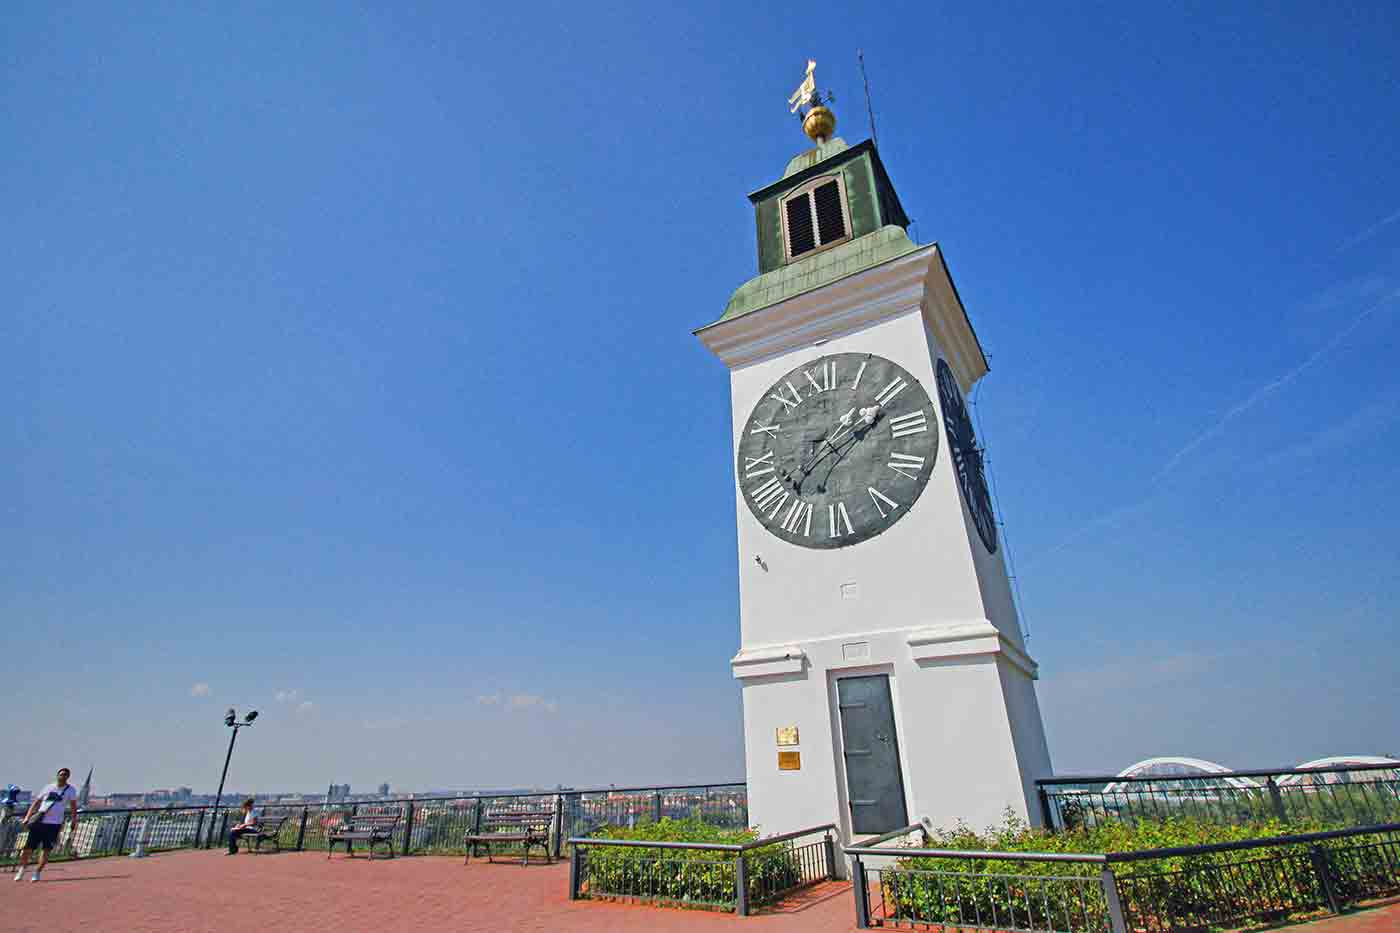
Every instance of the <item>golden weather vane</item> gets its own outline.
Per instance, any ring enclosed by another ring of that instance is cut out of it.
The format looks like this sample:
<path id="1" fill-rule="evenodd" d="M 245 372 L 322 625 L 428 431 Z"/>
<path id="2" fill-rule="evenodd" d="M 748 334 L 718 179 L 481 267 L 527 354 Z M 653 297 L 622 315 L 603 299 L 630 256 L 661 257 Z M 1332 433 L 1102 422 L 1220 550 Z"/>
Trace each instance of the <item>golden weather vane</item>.
<path id="1" fill-rule="evenodd" d="M 834 94 L 828 90 L 824 94 L 817 90 L 814 73 L 817 62 L 809 59 L 804 79 L 789 98 L 790 112 L 799 115 L 805 134 L 819 145 L 826 142 L 834 131 L 836 124 L 836 117 L 826 104 L 834 101 Z"/>

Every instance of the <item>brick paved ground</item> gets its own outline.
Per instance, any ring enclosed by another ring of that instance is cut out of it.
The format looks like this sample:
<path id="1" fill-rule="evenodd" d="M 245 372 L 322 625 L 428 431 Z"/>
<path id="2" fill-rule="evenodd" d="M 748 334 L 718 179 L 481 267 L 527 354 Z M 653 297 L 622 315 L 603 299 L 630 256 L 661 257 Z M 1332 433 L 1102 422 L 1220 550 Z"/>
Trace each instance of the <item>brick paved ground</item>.
<path id="1" fill-rule="evenodd" d="M 130 931 L 173 933 L 327 930 L 336 933 L 451 930 L 470 931 L 700 931 L 747 930 L 756 933 L 847 933 L 855 928 L 849 886 L 833 883 L 815 888 L 770 912 L 748 919 L 712 912 L 567 900 L 567 865 L 462 864 L 457 858 L 418 857 L 370 861 L 308 853 L 227 857 L 214 851 L 169 853 L 144 859 L 106 858 L 53 865 L 39 884 L 11 882 L 9 873 L 0 876 L 0 930 L 39 933 Z M 1292 933 L 1400 933 L 1400 903 L 1288 929 Z"/>
<path id="2" fill-rule="evenodd" d="M 736 927 L 760 933 L 850 931 L 853 927 L 853 907 L 848 885 L 833 883 L 809 890 L 800 899 L 769 914 L 746 919 L 709 911 L 664 909 L 600 902 L 570 902 L 567 898 L 568 864 L 549 866 L 477 862 L 464 867 L 460 858 L 419 857 L 379 860 L 328 858 L 322 852 L 227 856 L 218 851 L 166 853 L 139 860 L 121 857 L 55 864 L 38 884 L 11 882 L 11 874 L 0 875 L 0 930 L 42 933 L 126 931 L 169 933 L 326 930 L 330 933 L 454 930 L 463 931 L 718 931 Z"/>

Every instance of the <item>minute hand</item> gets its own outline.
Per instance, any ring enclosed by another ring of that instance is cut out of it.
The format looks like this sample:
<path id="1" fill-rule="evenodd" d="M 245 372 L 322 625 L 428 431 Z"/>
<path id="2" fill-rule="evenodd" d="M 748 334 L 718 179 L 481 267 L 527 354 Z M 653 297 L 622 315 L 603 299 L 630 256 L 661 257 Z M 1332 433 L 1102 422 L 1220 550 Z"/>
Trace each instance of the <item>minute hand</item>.
<path id="1" fill-rule="evenodd" d="M 799 471 L 804 477 L 810 473 L 811 469 L 832 450 L 834 450 L 834 441 L 850 428 L 857 410 L 853 407 L 830 429 L 808 461 L 799 466 Z"/>
<path id="2" fill-rule="evenodd" d="M 814 453 L 809 462 L 799 467 L 800 472 L 805 476 L 810 474 L 811 469 L 831 452 L 835 452 L 837 448 L 836 444 L 857 428 L 862 426 L 868 428 L 878 419 L 881 409 L 878 403 L 869 407 L 859 409 L 859 418 L 854 417 L 858 409 L 853 408 L 847 412 L 822 442 L 818 451 Z"/>

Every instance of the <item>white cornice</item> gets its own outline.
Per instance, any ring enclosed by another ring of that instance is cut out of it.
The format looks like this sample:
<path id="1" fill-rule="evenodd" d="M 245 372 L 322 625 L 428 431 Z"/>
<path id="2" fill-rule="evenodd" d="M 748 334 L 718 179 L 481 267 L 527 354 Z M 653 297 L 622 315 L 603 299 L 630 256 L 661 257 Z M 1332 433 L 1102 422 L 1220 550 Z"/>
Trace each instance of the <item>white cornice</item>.
<path id="1" fill-rule="evenodd" d="M 700 329 L 695 335 L 732 370 L 859 329 L 919 309 L 940 342 L 965 391 L 987 370 L 982 354 L 935 243 L 902 256 L 777 303 Z"/>
<path id="2" fill-rule="evenodd" d="M 730 662 L 734 678 L 741 679 L 777 674 L 802 673 L 807 656 L 801 648 L 795 645 L 783 645 L 741 650 Z"/>
<path id="3" fill-rule="evenodd" d="M 906 639 L 915 660 L 935 660 L 969 655 L 1000 654 L 1011 664 L 1033 679 L 1038 679 L 1038 666 L 1033 660 L 1005 637 L 990 621 L 984 619 L 971 622 L 946 624 L 917 629 L 910 632 Z"/>

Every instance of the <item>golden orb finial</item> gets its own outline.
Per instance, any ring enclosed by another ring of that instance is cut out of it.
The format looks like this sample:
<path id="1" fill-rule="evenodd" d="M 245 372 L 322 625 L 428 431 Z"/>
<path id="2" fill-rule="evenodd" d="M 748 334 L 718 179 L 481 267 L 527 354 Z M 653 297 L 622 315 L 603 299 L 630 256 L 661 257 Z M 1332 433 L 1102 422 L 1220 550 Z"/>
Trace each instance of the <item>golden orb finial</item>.
<path id="1" fill-rule="evenodd" d="M 813 141 L 819 145 L 824 143 L 833 136 L 836 125 L 836 116 L 826 105 L 818 104 L 807 111 L 802 123 L 804 133 Z"/>

